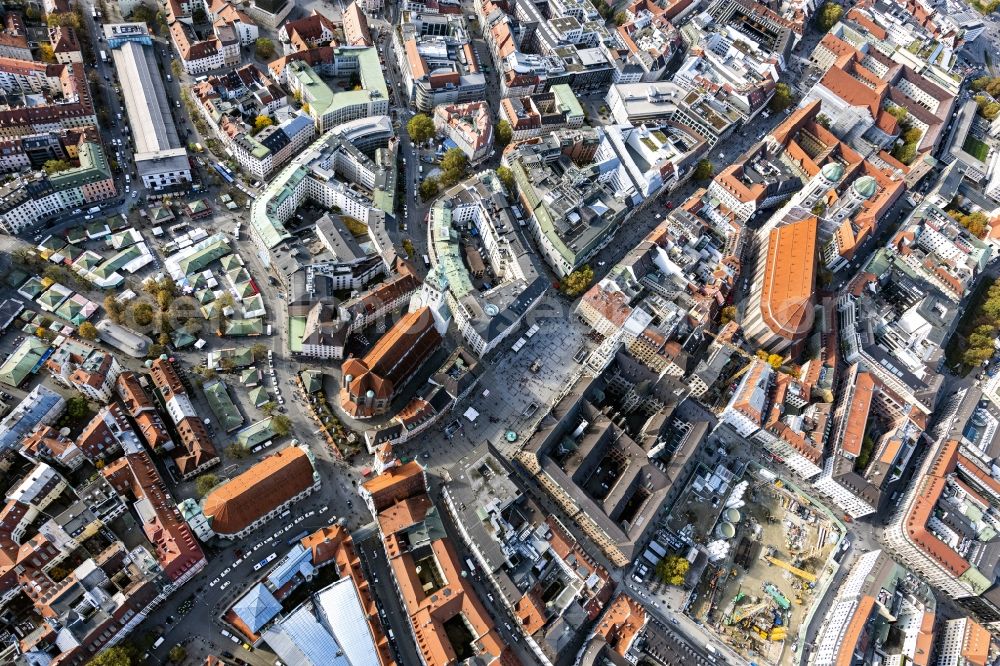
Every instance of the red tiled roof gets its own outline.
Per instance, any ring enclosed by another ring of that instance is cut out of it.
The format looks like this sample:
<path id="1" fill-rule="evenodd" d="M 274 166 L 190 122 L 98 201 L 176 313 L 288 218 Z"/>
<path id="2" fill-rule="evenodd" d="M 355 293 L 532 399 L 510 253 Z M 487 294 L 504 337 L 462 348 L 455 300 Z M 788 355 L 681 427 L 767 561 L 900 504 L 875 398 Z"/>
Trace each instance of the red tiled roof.
<path id="1" fill-rule="evenodd" d="M 809 333 L 812 327 L 814 316 L 814 292 L 818 222 L 817 217 L 811 216 L 773 229 L 770 234 L 761 297 L 761 316 L 773 333 L 789 340 L 797 340 Z"/>
<path id="2" fill-rule="evenodd" d="M 384 400 L 392 397 L 398 388 L 404 384 L 440 343 L 442 339 L 435 326 L 433 315 L 428 307 L 423 307 L 405 315 L 387 332 L 379 340 L 363 359 L 347 359 L 341 368 L 346 384 L 341 390 L 341 406 L 354 416 L 371 416 L 370 408 L 366 403 L 366 395 L 370 390 L 377 399 Z"/>
<path id="3" fill-rule="evenodd" d="M 947 483 L 946 476 L 954 469 L 958 459 L 959 443 L 953 439 L 944 444 L 933 462 L 927 475 L 918 481 L 920 485 L 915 501 L 906 518 L 905 528 L 909 538 L 929 556 L 956 578 L 960 576 L 971 567 L 968 562 L 950 547 L 927 529 L 927 524 Z"/>
<path id="4" fill-rule="evenodd" d="M 871 374 L 867 372 L 860 372 L 856 375 L 852 399 L 845 416 L 846 421 L 843 438 L 839 444 L 844 452 L 855 457 L 859 456 L 862 448 L 863 440 L 867 427 L 875 389 L 875 382 Z"/>
<path id="5" fill-rule="evenodd" d="M 292 446 L 266 457 L 241 474 L 211 491 L 204 501 L 202 510 L 205 516 L 211 519 L 211 527 L 217 534 L 226 535 L 236 534 L 260 518 L 313 485 L 314 467 L 309 457 L 300 447 Z"/>
<path id="6" fill-rule="evenodd" d="M 645 610 L 639 602 L 624 594 L 620 594 L 608 607 L 595 629 L 594 633 L 603 637 L 606 641 L 609 647 L 623 657 L 627 653 L 635 639 L 645 626 L 647 621 Z"/>
<path id="7" fill-rule="evenodd" d="M 834 66 L 827 70 L 826 74 L 821 78 L 819 83 L 848 103 L 854 106 L 863 106 L 868 108 L 870 113 L 873 118 L 877 116 L 881 108 L 882 100 L 889 83 L 884 82 L 879 90 L 875 90 L 865 85 L 841 68 Z"/>

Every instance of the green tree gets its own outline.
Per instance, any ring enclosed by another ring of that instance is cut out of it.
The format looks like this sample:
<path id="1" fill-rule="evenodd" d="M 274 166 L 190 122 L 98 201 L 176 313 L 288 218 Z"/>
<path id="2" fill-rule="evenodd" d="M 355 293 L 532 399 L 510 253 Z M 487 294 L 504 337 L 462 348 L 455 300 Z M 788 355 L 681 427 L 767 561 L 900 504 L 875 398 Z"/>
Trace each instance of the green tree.
<path id="1" fill-rule="evenodd" d="M 865 434 L 863 438 L 860 451 L 855 461 L 854 467 L 855 471 L 862 472 L 866 470 L 870 462 L 872 454 L 874 450 L 875 444 L 873 437 L 869 434 Z"/>
<path id="2" fill-rule="evenodd" d="M 496 169 L 496 175 L 507 191 L 509 193 L 513 193 L 515 184 L 515 179 L 512 170 L 505 166 L 501 166 Z"/>
<path id="3" fill-rule="evenodd" d="M 902 137 L 904 142 L 916 144 L 920 141 L 923 135 L 923 131 L 916 127 L 910 127 L 903 132 Z"/>
<path id="4" fill-rule="evenodd" d="M 168 291 L 162 290 L 158 290 L 156 293 L 156 300 L 158 305 L 162 311 L 167 311 L 173 300 L 173 296 Z"/>
<path id="5" fill-rule="evenodd" d="M 844 11 L 842 5 L 836 2 L 828 1 L 823 4 L 816 15 L 816 20 L 817 26 L 821 31 L 826 32 L 830 30 L 840 19 Z"/>
<path id="6" fill-rule="evenodd" d="M 103 303 L 104 308 L 107 313 L 109 318 L 116 323 L 121 323 L 124 319 L 125 308 L 116 298 L 114 294 L 109 294 L 105 296 Z"/>
<path id="7" fill-rule="evenodd" d="M 436 132 L 432 119 L 425 114 L 416 114 L 407 122 L 407 132 L 413 142 L 421 144 L 429 140 L 435 136 Z"/>
<path id="8" fill-rule="evenodd" d="M 902 125 L 907 124 L 908 111 L 905 107 L 893 104 L 886 108 L 887 113 L 895 117 L 898 122 Z"/>
<path id="9" fill-rule="evenodd" d="M 269 401 L 260 406 L 260 410 L 266 415 L 271 416 L 276 411 L 278 406 L 276 402 L 272 401 Z"/>
<path id="10" fill-rule="evenodd" d="M 970 84 L 970 89 L 976 92 L 983 91 L 992 79 L 988 76 L 983 76 L 972 80 Z"/>
<path id="11" fill-rule="evenodd" d="M 507 146 L 512 141 L 512 129 L 508 121 L 502 118 L 497 124 L 495 130 L 494 139 L 496 147 L 501 149 Z"/>
<path id="12" fill-rule="evenodd" d="M 152 305 L 147 302 L 143 301 L 136 304 L 132 309 L 132 316 L 135 323 L 140 326 L 144 327 L 148 326 L 152 323 L 154 314 Z"/>
<path id="13" fill-rule="evenodd" d="M 983 313 L 995 322 L 1000 321 L 1000 299 L 988 299 L 982 304 L 981 309 Z"/>
<path id="14" fill-rule="evenodd" d="M 981 211 L 976 211 L 970 214 L 965 214 L 957 210 L 952 210 L 947 213 L 974 236 L 981 237 L 985 234 L 989 224 L 989 219 L 987 215 Z M 996 300 L 1000 302 L 1000 292 L 994 297 L 991 286 L 990 297 L 987 302 Z"/>
<path id="15" fill-rule="evenodd" d="M 178 644 L 172 647 L 169 652 L 168 655 L 169 660 L 174 663 L 180 663 L 186 659 L 187 655 L 186 649 L 182 645 Z"/>
<path id="16" fill-rule="evenodd" d="M 988 120 L 992 121 L 1000 115 L 1000 104 L 989 97 L 985 95 L 976 95 L 974 98 L 979 108 L 979 113 Z"/>
<path id="17" fill-rule="evenodd" d="M 418 192 L 422 200 L 428 201 L 437 195 L 439 191 L 439 186 L 438 179 L 432 176 L 427 176 L 421 183 L 418 189 Z"/>
<path id="18" fill-rule="evenodd" d="M 277 436 L 286 436 L 290 434 L 292 430 L 292 425 L 290 419 L 283 414 L 277 414 L 272 416 L 271 427 Z"/>
<path id="19" fill-rule="evenodd" d="M 985 92 L 994 97 L 1000 96 L 1000 77 L 983 76 L 973 80 L 970 86 L 973 91 L 978 92 Z"/>
<path id="20" fill-rule="evenodd" d="M 404 238 L 402 242 L 403 248 L 407 255 L 411 259 L 415 257 L 415 248 L 412 241 L 408 238 Z"/>
<path id="21" fill-rule="evenodd" d="M 234 297 L 228 291 L 225 292 L 215 301 L 219 308 L 221 309 L 234 307 L 235 303 Z"/>
<path id="22" fill-rule="evenodd" d="M 133 666 L 134 662 L 132 652 L 128 647 L 119 645 L 104 650 L 99 653 L 88 662 L 87 666 Z"/>
<path id="23" fill-rule="evenodd" d="M 150 277 L 142 281 L 142 290 L 151 296 L 155 295 L 158 290 L 160 289 L 160 285 L 154 279 Z"/>
<path id="24" fill-rule="evenodd" d="M 981 364 L 992 357 L 994 350 L 991 346 L 990 348 L 970 348 L 965 351 L 962 356 L 963 363 L 968 366 L 976 366 Z"/>
<path id="25" fill-rule="evenodd" d="M 88 340 L 92 340 L 96 339 L 98 332 L 95 326 L 90 321 L 85 321 L 77 328 L 77 333 L 80 337 Z"/>
<path id="26" fill-rule="evenodd" d="M 132 20 L 152 24 L 156 22 L 156 10 L 145 3 L 139 3 L 133 10 L 131 16 Z"/>
<path id="27" fill-rule="evenodd" d="M 725 325 L 732 321 L 736 318 L 737 310 L 736 306 L 730 305 L 722 308 L 720 315 L 720 321 L 722 325 Z"/>
<path id="28" fill-rule="evenodd" d="M 258 115 L 255 119 L 253 128 L 250 134 L 255 135 L 264 129 L 274 124 L 274 120 L 270 117 L 266 115 Z"/>
<path id="29" fill-rule="evenodd" d="M 711 179 L 714 174 L 714 167 L 710 160 L 706 159 L 702 159 L 697 163 L 692 177 L 696 180 L 701 181 Z"/>
<path id="30" fill-rule="evenodd" d="M 268 60 L 274 57 L 275 53 L 275 49 L 272 40 L 264 37 L 256 39 L 255 46 L 255 50 L 257 57 L 263 60 Z"/>
<path id="31" fill-rule="evenodd" d="M 255 343 L 251 348 L 251 353 L 254 360 L 261 360 L 265 358 L 267 353 L 268 349 L 266 345 L 262 343 Z"/>
<path id="32" fill-rule="evenodd" d="M 62 26 L 71 27 L 79 33 L 81 25 L 79 14 L 72 12 L 64 12 L 62 13 L 53 13 L 46 16 L 46 24 L 50 27 Z"/>
<path id="33" fill-rule="evenodd" d="M 562 281 L 560 287 L 561 291 L 567 296 L 574 297 L 582 293 L 588 288 L 594 277 L 594 272 L 589 265 L 585 265 L 566 276 Z"/>
<path id="34" fill-rule="evenodd" d="M 911 164 L 916 157 L 916 145 L 903 142 L 896 145 L 891 152 L 891 155 L 900 162 L 905 165 Z"/>
<path id="35" fill-rule="evenodd" d="M 669 555 L 661 560 L 656 569 L 656 576 L 663 582 L 670 585 L 677 586 L 683 585 L 685 577 L 688 572 L 690 567 L 690 563 L 686 558 L 675 555 Z"/>
<path id="36" fill-rule="evenodd" d="M 627 21 L 627 14 L 623 11 L 619 11 L 614 14 L 613 19 L 614 23 L 618 26 L 624 25 Z"/>
<path id="37" fill-rule="evenodd" d="M 987 325 L 980 325 L 974 329 L 973 333 L 985 336 L 991 339 L 994 334 L 994 327 Z"/>
<path id="38" fill-rule="evenodd" d="M 84 418 L 89 412 L 86 398 L 80 395 L 74 395 L 66 401 L 66 415 L 71 419 L 75 420 Z"/>
<path id="39" fill-rule="evenodd" d="M 443 157 L 440 164 L 442 172 L 439 180 L 441 185 L 445 187 L 449 187 L 464 179 L 467 173 L 469 163 L 468 158 L 462 150 L 458 148 L 452 148 L 447 151 Z"/>
<path id="40" fill-rule="evenodd" d="M 35 250 L 27 247 L 20 247 L 11 254 L 14 261 L 19 265 L 32 272 L 39 272 L 45 266 L 46 262 L 37 254 Z"/>
<path id="41" fill-rule="evenodd" d="M 983 348 L 991 346 L 993 343 L 993 339 L 991 335 L 983 335 L 982 333 L 974 333 L 969 336 L 968 341 L 969 346 Z"/>
<path id="42" fill-rule="evenodd" d="M 51 63 L 55 63 L 56 61 L 53 46 L 49 43 L 42 43 L 39 47 L 39 58 L 42 62 Z"/>
<path id="43" fill-rule="evenodd" d="M 245 447 L 238 443 L 234 443 L 224 449 L 227 456 L 235 460 L 242 460 L 249 456 L 249 452 Z"/>
<path id="44" fill-rule="evenodd" d="M 48 572 L 50 577 L 53 581 L 58 582 L 64 579 L 69 575 L 69 571 L 59 566 L 55 566 Z"/>
<path id="45" fill-rule="evenodd" d="M 207 20 L 207 16 L 205 12 L 203 7 L 199 6 L 195 6 L 192 10 L 192 20 L 196 23 L 203 23 Z"/>
<path id="46" fill-rule="evenodd" d="M 219 482 L 219 478 L 215 474 L 207 473 L 197 477 L 195 484 L 195 490 L 199 497 L 205 497 Z"/>
<path id="47" fill-rule="evenodd" d="M 58 159 L 49 159 L 43 165 L 43 169 L 45 173 L 51 175 L 55 173 L 68 170 L 72 168 L 72 164 L 66 160 Z"/>
<path id="48" fill-rule="evenodd" d="M 774 94 L 769 103 L 769 109 L 776 113 L 781 112 L 788 108 L 792 103 L 792 96 L 790 87 L 782 81 L 776 84 Z"/>

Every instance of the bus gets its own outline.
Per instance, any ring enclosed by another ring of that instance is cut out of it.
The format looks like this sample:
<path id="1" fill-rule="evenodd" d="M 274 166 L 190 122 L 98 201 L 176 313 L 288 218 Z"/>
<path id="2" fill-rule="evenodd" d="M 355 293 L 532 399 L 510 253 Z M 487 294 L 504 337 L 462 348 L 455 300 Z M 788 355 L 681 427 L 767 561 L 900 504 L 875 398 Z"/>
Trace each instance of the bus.
<path id="1" fill-rule="evenodd" d="M 431 263 L 428 255 L 424 254 L 422 257 L 423 262 L 426 268 L 430 268 L 431 267 Z"/>
<path id="2" fill-rule="evenodd" d="M 96 7 L 92 7 L 92 17 L 95 21 L 97 18 L 97 12 Z"/>
<path id="3" fill-rule="evenodd" d="M 108 60 L 107 52 L 105 50 L 101 50 L 100 53 L 101 62 L 107 64 Z"/>
<path id="4" fill-rule="evenodd" d="M 235 179 L 227 167 L 219 163 L 215 163 L 214 166 L 215 170 L 220 174 L 227 183 L 232 184 L 234 183 Z"/>
<path id="5" fill-rule="evenodd" d="M 276 553 L 271 553 L 271 554 L 254 565 L 254 571 L 258 571 L 265 566 L 271 562 L 277 557 Z"/>

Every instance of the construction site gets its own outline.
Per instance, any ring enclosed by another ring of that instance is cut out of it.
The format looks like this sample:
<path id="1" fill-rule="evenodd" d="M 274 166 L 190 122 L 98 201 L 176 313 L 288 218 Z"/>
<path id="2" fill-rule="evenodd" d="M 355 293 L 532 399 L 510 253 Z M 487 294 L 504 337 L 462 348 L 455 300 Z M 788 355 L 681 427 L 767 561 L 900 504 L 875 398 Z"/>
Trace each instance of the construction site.
<path id="1" fill-rule="evenodd" d="M 841 530 L 808 500 L 765 471 L 748 473 L 729 498 L 715 525 L 713 539 L 708 545 L 710 563 L 693 595 L 687 611 L 690 616 L 710 627 L 736 651 L 757 664 L 790 664 L 794 662 L 793 644 L 815 598 L 818 584 L 827 571 L 829 559 L 842 536 Z"/>

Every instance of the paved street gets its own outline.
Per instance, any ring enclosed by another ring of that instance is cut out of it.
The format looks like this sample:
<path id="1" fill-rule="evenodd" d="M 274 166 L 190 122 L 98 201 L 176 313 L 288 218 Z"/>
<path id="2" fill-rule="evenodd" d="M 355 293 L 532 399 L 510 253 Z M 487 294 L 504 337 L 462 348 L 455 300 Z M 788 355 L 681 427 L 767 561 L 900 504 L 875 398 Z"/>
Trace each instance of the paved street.
<path id="1" fill-rule="evenodd" d="M 571 313 L 565 312 L 568 303 L 561 296 L 549 295 L 525 323 L 525 329 L 537 323 L 539 330 L 518 353 L 511 353 L 508 346 L 496 356 L 483 361 L 485 371 L 471 395 L 456 405 L 449 418 L 423 434 L 415 441 L 406 443 L 400 450 L 410 455 L 424 457 L 429 454 L 428 464 L 434 469 L 448 469 L 469 450 L 488 440 L 508 452 L 514 450 L 552 406 L 555 397 L 571 385 L 583 368 L 572 359 L 585 342 L 585 328 Z M 470 407 L 480 413 L 474 424 L 462 416 Z M 508 443 L 504 436 L 508 430 L 519 434 L 518 442 Z M 450 436 L 444 432 L 454 422 L 460 427 Z M 529 368 L 536 361 L 540 361 L 540 370 L 533 374 Z M 511 345 L 518 338 L 512 336 Z"/>
<path id="2" fill-rule="evenodd" d="M 211 220 L 191 225 L 228 234 L 263 296 L 273 335 L 252 339 L 274 352 L 274 376 L 263 381 L 271 396 L 283 396 L 281 411 L 291 422 L 292 436 L 279 440 L 274 448 L 243 458 L 224 453 L 236 435 L 212 431 L 222 462 L 212 471 L 223 480 L 236 476 L 293 438 L 309 445 L 316 457 L 323 488 L 292 507 L 290 517 L 274 519 L 247 538 L 234 542 L 216 540 L 204 546 L 209 565 L 139 626 L 134 634 L 162 633 L 167 640 L 150 654 L 149 663 L 165 663 L 169 648 L 182 642 L 195 659 L 230 652 L 256 666 L 274 665 L 276 656 L 265 650 L 249 650 L 222 635 L 221 613 L 262 576 L 270 565 L 254 572 L 254 565 L 272 554 L 282 558 L 298 535 L 338 521 L 350 530 L 383 623 L 393 633 L 392 648 L 399 665 L 416 666 L 420 659 L 371 514 L 356 495 L 362 468 L 371 462 L 367 453 L 343 462 L 322 443 L 295 378 L 302 369 L 318 369 L 336 382 L 340 364 L 291 356 L 286 306 L 287 293 L 266 278 L 274 273 L 245 233 L 236 241 L 235 224 L 248 221 L 247 210 L 217 211 Z M 476 388 L 436 425 L 396 450 L 418 460 L 428 468 L 432 495 L 444 517 L 444 526 L 462 562 L 469 553 L 439 494 L 449 470 L 483 442 L 490 442 L 507 456 L 513 455 L 585 369 L 574 358 L 596 346 L 574 311 L 575 303 L 552 291 L 527 318 L 520 333 L 537 324 L 538 330 L 517 353 L 510 349 L 517 336 L 481 362 L 483 371 Z M 414 244 L 413 263 L 421 277 L 427 273 L 419 257 L 427 252 L 426 214 L 432 201 L 421 201 L 417 193 L 422 180 L 432 169 L 430 151 L 411 142 L 406 126 L 413 113 L 408 105 L 390 32 L 397 23 L 398 4 L 390 3 L 387 17 L 374 17 L 370 24 L 384 62 L 398 128 L 401 196 L 387 231 L 400 252 L 405 238 Z M 596 561 L 605 563 L 617 585 L 645 607 L 650 618 L 646 651 L 666 664 L 745 664 L 744 660 L 669 600 L 681 596 L 632 579 L 631 569 L 615 569 L 569 525 Z M 137 209 L 150 195 L 135 178 L 132 144 L 113 65 L 98 58 L 86 66 L 96 77 L 96 104 L 108 118 L 102 125 L 103 140 L 120 168 L 114 178 L 122 196 L 104 206 L 97 218 L 123 213 L 139 228 Z M 589 261 L 599 280 L 673 209 L 709 182 L 687 181 L 645 203 L 628 217 L 613 241 Z M 839 587 L 860 555 L 878 548 L 882 516 L 846 523 L 849 546 L 814 610 L 814 621 L 796 629 L 802 659 L 808 655 Z M 169 97 L 168 105 L 183 143 L 206 142 L 184 106 L 176 104 L 195 77 L 172 74 L 172 47 L 164 35 L 154 38 L 154 50 Z M 761 141 L 793 110 L 754 118 L 706 154 L 717 172 Z M 798 103 L 820 74 L 807 60 L 821 35 L 810 27 L 790 60 L 787 80 Z M 246 343 L 221 338 L 207 326 L 200 332 L 206 348 L 177 350 L 172 353 L 192 385 L 201 381 L 192 373 L 208 352 Z M 536 662 L 517 632 L 516 622 L 500 604 L 485 604 L 501 636 L 525 665 Z M 1000 24 L 991 17 L 968 57 L 991 68 L 1000 61 Z M 776 471 L 816 497 L 816 488 L 754 447 L 745 448 L 748 460 Z M 317 10 L 337 20 L 343 10 L 342 0 L 302 0 L 288 19 L 301 18 Z M 206 151 L 200 156 L 207 164 L 195 171 L 205 187 L 201 194 L 214 201 L 229 188 L 218 186 L 209 167 L 216 158 Z M 866 240 L 859 256 L 879 247 L 909 207 L 901 202 L 884 217 L 883 236 Z M 223 374 L 247 425 L 267 416 L 248 402 L 232 376 Z M 82 1 L 84 25 L 97 54 L 106 49 L 100 24 L 90 16 L 93 0 Z M 50 222 L 46 235 L 87 222 L 83 211 Z M 194 480 L 175 483 L 163 474 L 173 498 L 195 497 Z M 581 101 L 591 118 L 601 118 L 602 94 L 581 94 Z M 474 572 L 468 580 L 483 601 L 498 592 Z M 500 85 L 490 65 L 486 100 L 497 110 Z M 731 296 L 741 315 L 751 285 L 742 279 Z M 525 490 L 554 515 L 561 514 L 549 498 L 528 482 Z M 482 63 L 493 64 L 480 34 L 472 42 Z M 198 414 L 211 414 L 201 389 L 191 393 Z M 158 262 L 163 265 L 165 241 L 155 241 L 143 230 Z M 10 252 L 26 244 L 0 235 L 0 249 Z M 752 266 L 758 248 L 751 242 L 741 261 Z M 12 339 L 0 340 L 0 356 L 12 353 Z M 194 602 L 191 612 L 181 616 L 176 609 L 187 600 Z M 496 167 L 501 157 L 496 154 L 479 168 Z M 99 303 L 104 294 L 89 289 L 84 294 Z M 831 281 L 837 290 L 847 278 L 846 271 Z M 949 388 L 973 381 L 948 377 Z M 143 365 L 132 359 L 122 361 L 137 372 Z M 17 401 L 31 385 L 10 391 Z M 242 62 L 263 64 L 245 51 Z M 274 31 L 261 31 L 281 49 Z M 450 346 L 460 342 L 453 330 L 447 337 Z M 472 3 L 466 0 L 461 11 L 472 14 Z M 414 381 L 405 391 L 415 393 L 420 384 Z M 267 361 L 256 363 L 266 374 Z M 944 605 L 946 615 L 958 613 Z M 472 409 L 476 418 L 463 416 Z"/>

